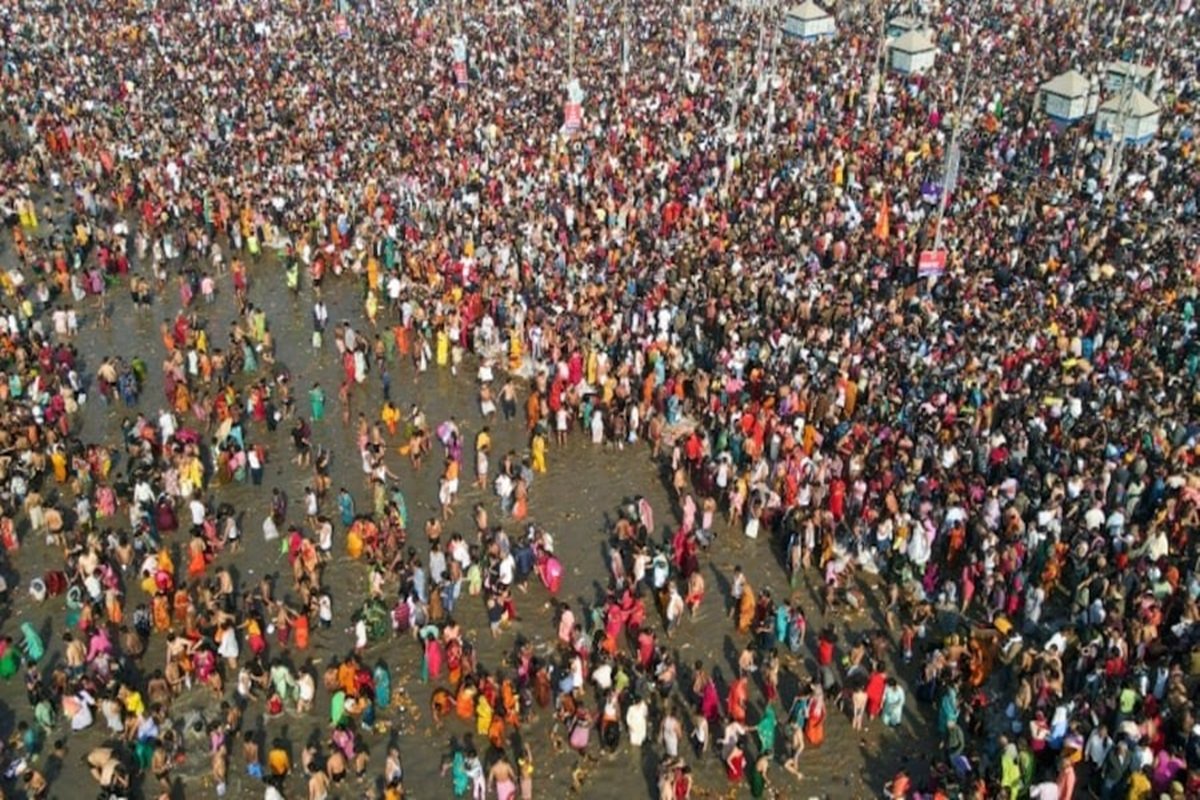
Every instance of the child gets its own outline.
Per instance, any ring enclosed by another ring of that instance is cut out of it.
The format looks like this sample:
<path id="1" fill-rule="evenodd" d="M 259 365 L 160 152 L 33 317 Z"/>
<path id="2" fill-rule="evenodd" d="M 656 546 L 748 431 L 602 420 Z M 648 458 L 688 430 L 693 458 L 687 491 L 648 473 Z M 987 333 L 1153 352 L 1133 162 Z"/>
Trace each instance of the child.
<path id="1" fill-rule="evenodd" d="M 486 601 L 487 609 L 487 615 L 492 637 L 497 638 L 500 634 L 501 626 L 504 615 L 503 607 L 497 600 L 495 596 L 489 596 Z"/>
<path id="2" fill-rule="evenodd" d="M 243 758 L 246 763 L 247 775 L 256 780 L 261 780 L 263 777 L 263 769 L 260 759 L 259 746 L 255 738 L 254 733 L 250 731 L 246 731 L 243 736 Z"/>

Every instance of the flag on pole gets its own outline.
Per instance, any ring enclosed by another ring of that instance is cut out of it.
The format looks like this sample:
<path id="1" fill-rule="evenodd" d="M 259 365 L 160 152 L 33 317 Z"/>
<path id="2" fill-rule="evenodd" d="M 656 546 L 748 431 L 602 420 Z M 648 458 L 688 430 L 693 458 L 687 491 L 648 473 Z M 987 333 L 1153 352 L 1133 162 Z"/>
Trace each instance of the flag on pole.
<path id="1" fill-rule="evenodd" d="M 886 192 L 881 207 L 876 219 L 874 230 L 874 234 L 880 241 L 887 242 L 890 236 L 890 202 Z"/>

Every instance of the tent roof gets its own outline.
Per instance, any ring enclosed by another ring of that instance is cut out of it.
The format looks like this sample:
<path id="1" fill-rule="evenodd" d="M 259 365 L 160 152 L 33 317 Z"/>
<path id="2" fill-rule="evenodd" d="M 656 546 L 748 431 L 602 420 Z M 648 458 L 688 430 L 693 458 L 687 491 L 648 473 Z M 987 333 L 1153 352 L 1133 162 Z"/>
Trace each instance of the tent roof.
<path id="1" fill-rule="evenodd" d="M 1058 75 L 1042 84 L 1041 89 L 1049 93 L 1067 97 L 1082 97 L 1088 94 L 1090 87 L 1090 81 L 1078 71 L 1072 69 Z"/>
<path id="2" fill-rule="evenodd" d="M 1153 71 L 1153 67 L 1145 64 L 1137 64 L 1130 62 L 1117 60 L 1108 62 L 1106 66 L 1106 71 L 1119 73 L 1123 75 L 1128 75 L 1132 74 L 1138 77 L 1145 77 L 1150 75 Z"/>
<path id="3" fill-rule="evenodd" d="M 796 18 L 807 21 L 827 18 L 831 16 L 828 12 L 812 0 L 804 0 L 806 1 L 788 9 L 787 16 Z"/>
<path id="4" fill-rule="evenodd" d="M 1158 111 L 1158 106 L 1139 90 L 1133 89 L 1128 98 L 1128 105 L 1125 105 L 1126 97 L 1124 92 L 1117 93 L 1101 104 L 1099 111 L 1121 114 L 1123 107 L 1129 115 L 1136 118 L 1150 116 Z"/>
<path id="5" fill-rule="evenodd" d="M 934 49 L 934 45 L 931 39 L 924 31 L 916 30 L 910 30 L 895 38 L 891 43 L 892 48 L 908 53 L 916 53 L 923 52 Z"/>

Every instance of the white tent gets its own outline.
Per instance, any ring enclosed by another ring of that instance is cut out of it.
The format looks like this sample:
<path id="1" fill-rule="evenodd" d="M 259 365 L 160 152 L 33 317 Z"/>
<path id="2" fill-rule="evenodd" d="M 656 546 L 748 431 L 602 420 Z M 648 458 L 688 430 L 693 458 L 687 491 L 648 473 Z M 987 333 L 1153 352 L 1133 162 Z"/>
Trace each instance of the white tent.
<path id="1" fill-rule="evenodd" d="M 932 67 L 936 58 L 936 46 L 925 32 L 911 30 L 888 42 L 890 64 L 892 69 L 903 74 L 921 73 Z"/>
<path id="2" fill-rule="evenodd" d="M 1100 105 L 1097 115 L 1095 129 L 1096 134 L 1103 138 L 1120 135 L 1130 143 L 1144 143 L 1153 138 L 1158 132 L 1160 111 L 1157 105 L 1138 89 L 1131 92 L 1114 95 Z"/>
<path id="3" fill-rule="evenodd" d="M 1157 90 L 1154 67 L 1143 64 L 1136 64 L 1124 61 L 1110 61 L 1105 67 L 1105 88 L 1111 92 L 1119 92 L 1126 88 L 1126 81 L 1132 81 L 1134 88 L 1149 93 L 1153 93 Z"/>
<path id="4" fill-rule="evenodd" d="M 886 35 L 890 38 L 897 38 L 910 31 L 919 31 L 924 30 L 924 26 L 919 18 L 913 16 L 901 15 L 889 20 L 886 26 Z"/>
<path id="5" fill-rule="evenodd" d="M 789 8 L 785 14 L 782 29 L 785 36 L 804 40 L 833 35 L 836 28 L 834 17 L 812 0 L 806 0 L 802 4 Z"/>
<path id="6" fill-rule="evenodd" d="M 1090 83 L 1088 79 L 1076 70 L 1072 69 L 1058 75 L 1041 85 L 1044 112 L 1052 119 L 1058 122 L 1072 123 L 1084 117 L 1088 110 Z"/>

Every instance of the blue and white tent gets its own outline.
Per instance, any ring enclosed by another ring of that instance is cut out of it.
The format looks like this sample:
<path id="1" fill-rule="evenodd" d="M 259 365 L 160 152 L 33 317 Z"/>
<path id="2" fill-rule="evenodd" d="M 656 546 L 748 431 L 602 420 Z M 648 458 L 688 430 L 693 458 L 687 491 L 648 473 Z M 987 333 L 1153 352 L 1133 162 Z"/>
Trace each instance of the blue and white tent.
<path id="1" fill-rule="evenodd" d="M 836 30 L 836 25 L 833 15 L 821 7 L 812 0 L 806 0 L 801 4 L 790 8 L 785 12 L 782 31 L 785 36 L 792 39 L 809 40 L 833 35 Z"/>
<path id="2" fill-rule="evenodd" d="M 1061 124 L 1069 125 L 1084 117 L 1088 112 L 1089 95 L 1091 84 L 1087 77 L 1072 68 L 1043 83 L 1040 87 L 1044 111 L 1052 120 Z"/>
<path id="3" fill-rule="evenodd" d="M 1100 105 L 1096 118 L 1095 131 L 1097 137 L 1104 138 L 1120 135 L 1129 143 L 1140 144 L 1150 141 L 1158 134 L 1160 111 L 1157 105 L 1139 90 L 1135 89 L 1130 92 L 1121 92 L 1114 95 Z"/>

